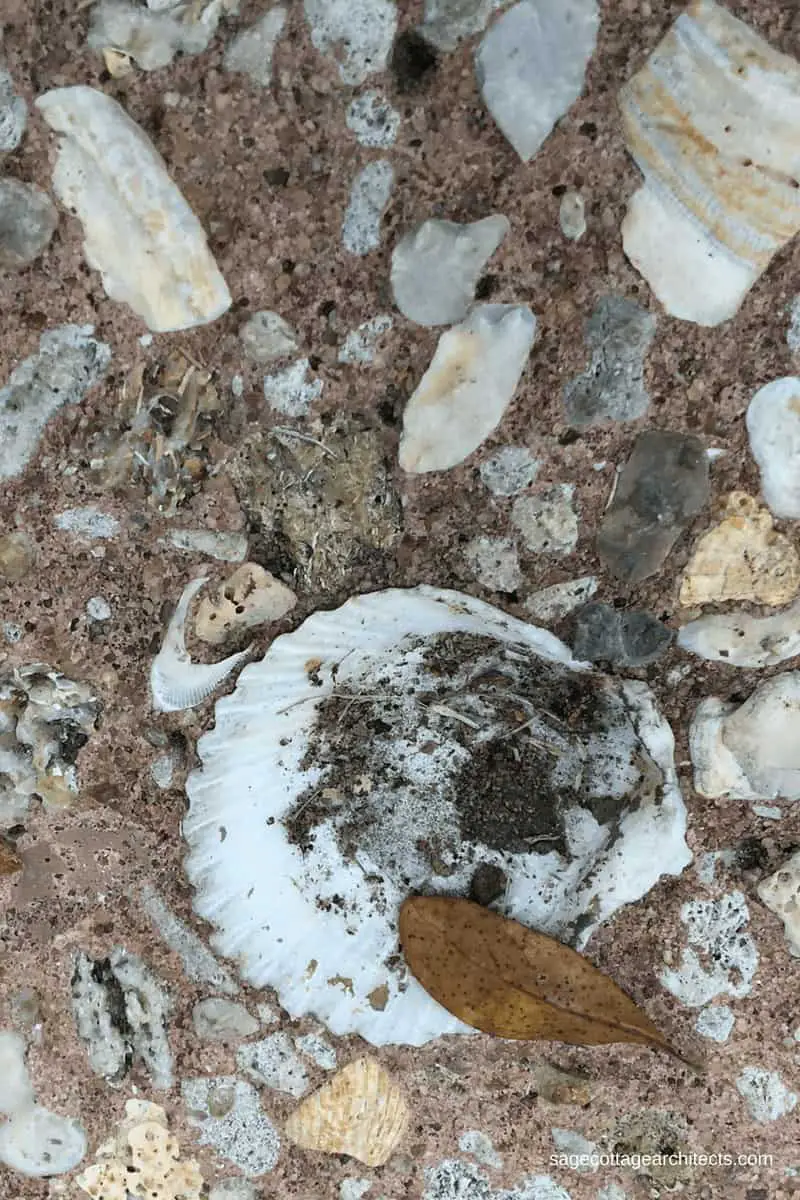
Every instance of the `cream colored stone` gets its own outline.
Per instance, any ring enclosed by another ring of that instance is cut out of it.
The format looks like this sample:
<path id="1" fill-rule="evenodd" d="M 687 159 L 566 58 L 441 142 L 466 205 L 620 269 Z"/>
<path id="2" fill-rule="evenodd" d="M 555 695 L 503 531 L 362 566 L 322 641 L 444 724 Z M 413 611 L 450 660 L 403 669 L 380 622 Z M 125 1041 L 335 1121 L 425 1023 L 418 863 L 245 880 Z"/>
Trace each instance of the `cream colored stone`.
<path id="1" fill-rule="evenodd" d="M 780 606 L 792 600 L 800 589 L 800 556 L 790 539 L 775 530 L 771 514 L 753 498 L 740 491 L 728 495 L 724 520 L 701 537 L 695 547 L 681 584 L 679 600 L 682 605 L 689 606 L 733 600 L 745 600 L 771 606 Z"/>
<path id="2" fill-rule="evenodd" d="M 759 885 L 757 890 L 760 898 L 771 911 L 781 918 L 784 924 L 784 930 L 790 953 L 794 957 L 800 958 L 800 851 L 797 851 L 772 875 L 764 879 Z"/>
<path id="3" fill-rule="evenodd" d="M 128 1195 L 151 1197 L 155 1200 L 200 1200 L 204 1180 L 195 1160 L 181 1161 L 179 1144 L 169 1131 L 164 1110 L 156 1104 L 133 1099 L 126 1102 L 126 1117 L 120 1124 L 116 1136 L 103 1143 L 97 1151 L 97 1162 L 76 1178 L 77 1186 L 95 1200 L 125 1200 Z"/>
<path id="4" fill-rule="evenodd" d="M 196 635 L 203 641 L 216 645 L 223 643 L 230 635 L 278 620 L 291 610 L 296 603 L 296 594 L 256 563 L 245 563 L 230 576 L 216 595 L 203 597 L 199 604 L 194 624 Z"/>
<path id="5" fill-rule="evenodd" d="M 153 332 L 167 332 L 190 328 L 215 320 L 231 306 L 230 293 L 209 251 L 201 225 L 167 171 L 165 163 L 144 132 L 114 99 L 88 86 L 51 89 L 35 102 L 46 121 L 62 137 L 53 178 L 54 190 L 63 204 L 78 216 L 84 228 L 86 262 L 100 272 L 105 290 L 112 299 L 128 304 Z"/>

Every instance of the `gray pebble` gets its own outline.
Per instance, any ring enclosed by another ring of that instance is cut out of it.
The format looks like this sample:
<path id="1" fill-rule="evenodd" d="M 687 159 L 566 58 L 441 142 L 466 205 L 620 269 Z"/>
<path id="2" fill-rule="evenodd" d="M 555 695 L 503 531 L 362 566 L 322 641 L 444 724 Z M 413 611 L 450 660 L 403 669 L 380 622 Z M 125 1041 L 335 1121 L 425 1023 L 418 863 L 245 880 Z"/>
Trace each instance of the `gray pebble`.
<path id="1" fill-rule="evenodd" d="M 599 555 L 613 575 L 628 583 L 637 583 L 657 572 L 664 562 L 678 537 L 708 501 L 710 492 L 708 459 L 702 444 L 697 437 L 664 430 L 649 430 L 638 437 L 630 457 L 619 477 L 616 492 L 601 524 L 598 536 Z"/>
<path id="2" fill-rule="evenodd" d="M 578 660 L 591 662 L 606 661 L 618 665 L 631 667 L 648 665 L 665 653 L 673 639 L 673 632 L 654 617 L 644 611 L 620 612 L 608 604 L 594 603 L 585 606 L 577 615 L 573 640 L 573 653 Z"/>
<path id="3" fill-rule="evenodd" d="M 259 1030 L 258 1021 L 250 1015 L 243 1005 L 234 1001 L 222 998 L 208 998 L 198 1002 L 194 1007 L 192 1013 L 192 1021 L 195 1033 L 201 1040 L 220 1042 L 231 1042 L 251 1036 Z"/>
<path id="4" fill-rule="evenodd" d="M 586 339 L 592 353 L 588 369 L 567 384 L 563 392 L 567 418 L 571 425 L 582 428 L 604 421 L 628 421 L 643 416 L 650 404 L 643 377 L 644 358 L 655 334 L 656 318 L 637 304 L 620 297 L 606 296 L 599 301 L 586 326 Z"/>
<path id="5" fill-rule="evenodd" d="M 16 93 L 11 75 L 4 69 L 0 68 L 0 153 L 14 151 L 21 141 L 27 124 L 28 109 L 26 102 Z"/>
<path id="6" fill-rule="evenodd" d="M 36 259 L 50 242 L 58 222 L 57 210 L 47 194 L 35 186 L 10 178 L 0 178 L 0 268 L 18 270 L 28 265 Z"/>

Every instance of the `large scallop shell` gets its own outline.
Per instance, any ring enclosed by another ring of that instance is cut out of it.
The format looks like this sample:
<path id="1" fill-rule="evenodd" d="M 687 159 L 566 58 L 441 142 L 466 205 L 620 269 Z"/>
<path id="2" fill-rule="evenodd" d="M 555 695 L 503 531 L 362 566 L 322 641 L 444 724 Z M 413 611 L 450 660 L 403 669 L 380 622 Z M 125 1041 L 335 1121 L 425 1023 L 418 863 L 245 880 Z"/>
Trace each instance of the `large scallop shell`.
<path id="1" fill-rule="evenodd" d="M 467 895 L 478 867 L 506 878 L 498 900 L 504 914 L 583 946 L 594 928 L 622 905 L 642 897 L 663 873 L 679 873 L 691 858 L 684 840 L 686 814 L 674 771 L 672 734 L 644 683 L 612 679 L 587 671 L 555 636 L 461 593 L 421 587 L 356 596 L 338 610 L 314 613 L 296 632 L 276 638 L 262 661 L 246 665 L 232 694 L 216 703 L 216 726 L 197 743 L 202 766 L 186 781 L 190 805 L 182 828 L 190 849 L 185 868 L 195 891 L 194 909 L 215 927 L 214 948 L 237 961 L 243 977 L 255 987 L 273 987 L 292 1016 L 313 1012 L 337 1034 L 359 1033 L 374 1044 L 419 1044 L 448 1033 L 474 1032 L 435 1002 L 406 971 L 398 952 L 398 913 L 409 891 Z M 510 777 L 532 692 L 554 677 L 610 718 L 606 726 L 593 724 L 578 748 L 555 745 L 571 734 L 528 732 L 548 783 L 529 808 L 547 819 L 562 802 L 556 770 L 568 793 L 577 785 L 590 807 L 567 807 L 561 851 L 534 828 L 516 845 L 466 829 L 459 814 L 469 798 L 478 823 L 495 809 L 469 771 L 480 758 L 480 780 L 490 780 L 483 755 L 499 754 Z M 533 681 L 499 732 L 480 692 L 461 699 L 459 679 L 483 678 L 483 658 L 502 663 Z M 480 639 L 479 667 L 464 653 L 454 676 L 442 647 L 463 635 Z M 297 816 L 312 805 L 313 831 L 298 836 Z M 333 749 L 324 761 L 318 757 L 321 723 Z M 349 779 L 331 788 L 345 753 Z M 391 727 L 381 720 L 386 694 L 392 697 Z M 348 716 L 349 742 L 339 741 L 340 715 Z"/>
<path id="2" fill-rule="evenodd" d="M 693 0 L 639 71 L 620 92 L 620 103 L 628 149 L 645 176 L 645 184 L 632 198 L 622 230 L 625 252 L 672 315 L 708 326 L 733 317 L 745 295 L 778 250 L 800 230 L 800 140 L 800 63 L 776 50 L 714 0 Z"/>
<path id="3" fill-rule="evenodd" d="M 386 1163 L 402 1139 L 408 1126 L 409 1114 L 408 1106 L 400 1089 L 376 1060 L 365 1056 L 349 1064 L 298 1107 L 290 1116 L 285 1127 L 286 1136 L 301 1148 L 334 1154 L 346 1154 L 371 1167 L 381 1166 Z"/>

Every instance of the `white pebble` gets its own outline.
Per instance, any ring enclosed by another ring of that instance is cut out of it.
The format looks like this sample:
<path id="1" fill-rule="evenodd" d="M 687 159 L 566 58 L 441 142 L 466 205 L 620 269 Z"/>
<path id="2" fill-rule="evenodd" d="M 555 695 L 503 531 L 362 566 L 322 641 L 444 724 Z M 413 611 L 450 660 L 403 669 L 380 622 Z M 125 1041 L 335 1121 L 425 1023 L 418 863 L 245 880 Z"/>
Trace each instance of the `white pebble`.
<path id="1" fill-rule="evenodd" d="M 511 496 L 523 490 L 534 482 L 540 466 L 526 447 L 509 445 L 501 448 L 493 455 L 482 463 L 479 469 L 483 483 L 494 494 L 500 496 Z"/>
<path id="2" fill-rule="evenodd" d="M 360 144 L 371 148 L 388 149 L 393 145 L 396 139 L 400 123 L 400 115 L 392 106 L 388 100 L 376 91 L 368 91 L 354 98 L 348 110 L 346 120 L 347 125 Z"/>
<path id="3" fill-rule="evenodd" d="M 310 368 L 310 361 L 304 357 L 290 366 L 264 378 L 264 395 L 271 408 L 289 417 L 301 417 L 308 413 L 314 401 L 321 395 L 323 384 L 321 380 L 306 381 L 306 376 Z"/>
<path id="4" fill-rule="evenodd" d="M 86 609 L 87 614 L 91 620 L 98 621 L 105 621 L 110 619 L 112 615 L 112 611 L 110 606 L 106 600 L 101 596 L 94 596 L 87 600 Z"/>
<path id="5" fill-rule="evenodd" d="M 390 199 L 394 183 L 394 169 L 387 160 L 377 160 L 366 165 L 354 179 L 342 229 L 342 238 L 344 246 L 351 254 L 362 257 L 379 247 L 381 239 L 381 222 L 383 213 Z"/>

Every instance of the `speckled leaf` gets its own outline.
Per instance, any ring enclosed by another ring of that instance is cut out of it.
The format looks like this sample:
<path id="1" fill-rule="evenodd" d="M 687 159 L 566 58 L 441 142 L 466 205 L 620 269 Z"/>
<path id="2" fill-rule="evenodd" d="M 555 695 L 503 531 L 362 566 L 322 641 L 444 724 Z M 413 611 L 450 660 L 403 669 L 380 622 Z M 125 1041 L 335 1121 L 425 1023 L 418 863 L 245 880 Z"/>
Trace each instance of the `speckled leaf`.
<path id="1" fill-rule="evenodd" d="M 409 968 L 426 991 L 462 1021 L 486 1033 L 510 1039 L 553 1040 L 586 1045 L 626 1042 L 655 1046 L 674 1053 L 645 1013 L 611 980 L 570 947 L 467 900 L 441 897 L 419 897 L 406 900 L 400 912 L 400 940 Z"/>

